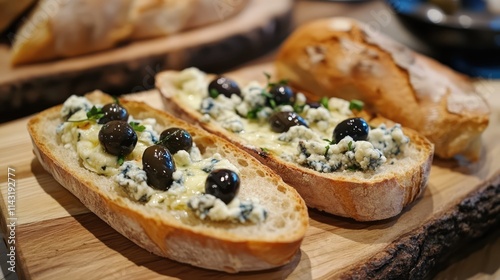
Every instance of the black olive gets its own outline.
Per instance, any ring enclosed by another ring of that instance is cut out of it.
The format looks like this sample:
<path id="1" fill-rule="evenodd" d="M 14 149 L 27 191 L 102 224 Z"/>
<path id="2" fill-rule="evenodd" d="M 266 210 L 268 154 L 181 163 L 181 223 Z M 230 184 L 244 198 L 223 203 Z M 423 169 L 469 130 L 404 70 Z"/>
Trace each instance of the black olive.
<path id="1" fill-rule="evenodd" d="M 366 121 L 362 118 L 349 118 L 339 123 L 335 128 L 333 132 L 333 137 L 337 143 L 345 137 L 348 136 L 352 137 L 354 141 L 365 140 L 368 138 L 369 126 Z"/>
<path id="2" fill-rule="evenodd" d="M 126 109 L 120 105 L 116 103 L 111 103 L 104 105 L 102 108 L 103 117 L 100 118 L 98 122 L 100 124 L 104 124 L 110 121 L 115 120 L 120 120 L 127 121 L 129 116 L 129 115 Z"/>
<path id="3" fill-rule="evenodd" d="M 162 190 L 168 190 L 173 182 L 173 178 L 172 176 L 176 169 L 172 156 L 168 149 L 162 146 L 158 145 L 153 145 L 145 149 L 142 160 L 143 162 L 143 170 L 146 172 L 148 185 L 149 185 L 155 189 Z"/>
<path id="4" fill-rule="evenodd" d="M 125 156 L 131 153 L 135 147 L 138 139 L 136 132 L 133 129 L 127 122 L 115 120 L 107 123 L 102 126 L 99 132 L 98 137 L 101 144 L 104 148 L 107 153 L 118 156 Z"/>
<path id="5" fill-rule="evenodd" d="M 232 94 L 237 94 L 235 95 L 241 96 L 241 91 L 237 83 L 234 81 L 226 77 L 223 76 L 219 76 L 209 83 L 208 88 L 209 94 L 213 97 L 219 95 L 217 94 L 222 94 L 227 97 L 231 97 Z"/>
<path id="6" fill-rule="evenodd" d="M 300 116 L 293 112 L 277 112 L 270 116 L 269 121 L 272 130 L 279 133 L 288 131 L 290 127 L 294 126 L 301 125 L 308 127 L 308 126 L 305 120 Z"/>
<path id="7" fill-rule="evenodd" d="M 171 154 L 174 154 L 181 150 L 189 151 L 191 148 L 193 143 L 192 138 L 189 132 L 183 129 L 174 127 L 164 130 L 160 135 L 160 139 L 159 144 L 165 147 L 169 150 Z"/>
<path id="8" fill-rule="evenodd" d="M 310 108 L 316 109 L 322 106 L 320 102 L 310 102 L 306 104 L 309 105 Z"/>
<path id="9" fill-rule="evenodd" d="M 284 105 L 291 104 L 294 102 L 294 98 L 295 96 L 294 92 L 289 86 L 281 84 L 279 84 L 274 86 L 268 91 L 271 95 L 271 97 L 267 99 L 267 105 L 271 107 L 271 100 L 274 100 L 276 106 L 280 105 Z"/>
<path id="10" fill-rule="evenodd" d="M 234 172 L 230 170 L 226 169 L 216 169 L 211 172 L 208 176 L 206 180 L 205 187 L 205 192 L 214 196 L 220 199 L 227 204 L 232 201 L 239 191 L 240 183 L 240 179 L 238 175 Z"/>

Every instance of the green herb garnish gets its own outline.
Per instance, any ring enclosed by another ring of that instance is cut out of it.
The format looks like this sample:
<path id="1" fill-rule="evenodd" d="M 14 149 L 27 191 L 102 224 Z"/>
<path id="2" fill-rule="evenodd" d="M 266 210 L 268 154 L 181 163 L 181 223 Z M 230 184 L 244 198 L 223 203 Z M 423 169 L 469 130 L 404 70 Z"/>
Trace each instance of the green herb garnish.
<path id="1" fill-rule="evenodd" d="M 355 149 L 351 146 L 353 145 L 353 141 L 349 141 L 348 146 L 348 151 L 352 151 Z"/>
<path id="2" fill-rule="evenodd" d="M 335 144 L 334 140 L 326 139 L 322 139 L 328 143 L 325 147 L 326 151 L 325 150 L 324 156 L 327 157 L 327 154 L 330 148 L 330 144 L 331 145 Z"/>
<path id="3" fill-rule="evenodd" d="M 269 153 L 269 149 L 263 147 L 259 148 L 261 149 L 261 151 L 265 153 Z"/>
<path id="4" fill-rule="evenodd" d="M 360 170 L 360 167 L 353 165 L 346 168 L 346 169 L 350 171 L 356 171 Z"/>
<path id="5" fill-rule="evenodd" d="M 302 105 L 294 104 L 293 106 L 294 112 L 299 113 L 299 114 L 303 112 L 305 105 L 306 104 Z"/>
<path id="6" fill-rule="evenodd" d="M 119 106 L 120 104 L 120 102 L 118 97 L 116 96 L 112 96 L 112 97 L 114 101 L 114 103 L 118 104 Z"/>
<path id="7" fill-rule="evenodd" d="M 325 149 L 326 148 L 324 155 L 325 159 L 327 157 L 329 149 L 330 149 L 330 145 L 326 145 Z"/>
<path id="8" fill-rule="evenodd" d="M 123 155 L 120 155 L 119 157 L 118 155 L 117 162 L 120 167 L 124 162 L 125 158 Z"/>
<path id="9" fill-rule="evenodd" d="M 288 84 L 288 80 L 286 79 L 279 80 L 278 82 L 271 82 L 271 75 L 268 73 L 264 72 L 265 77 L 266 75 L 267 83 L 267 88 L 269 89 L 275 86 L 282 85 L 286 85 Z"/>
<path id="10" fill-rule="evenodd" d="M 352 99 L 349 104 L 349 108 L 351 111 L 354 110 L 360 111 L 362 110 L 364 106 L 364 102 L 363 102 L 360 100 Z"/>
<path id="11" fill-rule="evenodd" d="M 258 112 L 262 110 L 262 107 L 258 107 L 254 109 L 249 111 L 246 116 L 246 118 L 251 119 L 256 119 L 257 117 Z"/>
<path id="12" fill-rule="evenodd" d="M 321 105 L 327 109 L 329 108 L 328 101 L 329 103 L 329 99 L 326 97 L 322 97 L 319 102 L 320 102 Z"/>
<path id="13" fill-rule="evenodd" d="M 209 96 L 215 99 L 216 98 L 218 97 L 219 93 L 217 90 L 218 89 L 211 89 L 209 92 Z"/>
<path id="14" fill-rule="evenodd" d="M 96 106 L 93 106 L 90 111 L 86 113 L 87 119 L 90 120 L 97 120 L 103 117 L 104 115 L 101 108 L 97 108 Z"/>
<path id="15" fill-rule="evenodd" d="M 140 125 L 140 123 L 138 122 L 130 122 L 129 124 L 132 128 L 133 130 L 138 132 L 142 132 L 146 129 L 144 125 Z"/>

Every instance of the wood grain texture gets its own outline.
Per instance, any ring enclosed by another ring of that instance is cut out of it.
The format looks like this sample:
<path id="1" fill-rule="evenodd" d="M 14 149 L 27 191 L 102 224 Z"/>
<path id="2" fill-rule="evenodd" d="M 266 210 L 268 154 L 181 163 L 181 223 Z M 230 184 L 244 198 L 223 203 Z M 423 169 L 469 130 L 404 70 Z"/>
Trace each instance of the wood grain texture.
<path id="1" fill-rule="evenodd" d="M 163 69 L 180 69 L 190 66 L 194 66 L 211 71 L 222 71 L 257 57 L 277 46 L 290 33 L 293 0 L 278 0 L 274 1 L 252 0 L 244 10 L 235 16 L 207 26 L 186 31 L 167 37 L 133 42 L 102 52 L 49 62 L 16 67 L 10 67 L 10 47 L 0 43 L 0 121 L 12 120 L 22 112 L 35 112 L 62 102 L 71 94 L 83 94 L 97 88 L 115 95 L 146 90 L 154 87 L 154 75 Z"/>
<path id="2" fill-rule="evenodd" d="M 435 266 L 468 240 L 481 237 L 500 223 L 500 141 L 500 97 L 496 95 L 500 87 L 500 82 L 481 82 L 481 86 L 493 110 L 490 124 L 483 136 L 484 152 L 481 161 L 475 164 L 467 165 L 452 161 L 435 161 L 431 171 L 429 184 L 423 196 L 397 217 L 380 222 L 362 223 L 325 214 L 314 210 L 310 210 L 310 225 L 299 254 L 292 263 L 281 268 L 267 271 L 233 275 L 201 269 L 157 257 L 143 250 L 116 232 L 83 207 L 78 200 L 52 179 L 40 166 L 31 151 L 31 144 L 26 129 L 26 118 L 0 126 L 0 153 L 5 160 L 0 161 L 2 228 L 6 233 L 5 223 L 7 219 L 5 212 L 7 167 L 15 167 L 17 203 L 16 208 L 17 223 L 18 262 L 26 279 L 54 279 L 63 276 L 67 279 L 121 279 L 125 278 L 164 279 L 174 278 L 241 279 L 316 279 L 339 278 L 353 279 L 380 278 L 418 279 L 430 274 Z M 154 90 L 145 93 L 132 95 L 128 98 L 143 100 L 155 107 L 161 106 L 158 93 Z M 249 76 L 254 73 L 260 68 L 250 68 Z"/>

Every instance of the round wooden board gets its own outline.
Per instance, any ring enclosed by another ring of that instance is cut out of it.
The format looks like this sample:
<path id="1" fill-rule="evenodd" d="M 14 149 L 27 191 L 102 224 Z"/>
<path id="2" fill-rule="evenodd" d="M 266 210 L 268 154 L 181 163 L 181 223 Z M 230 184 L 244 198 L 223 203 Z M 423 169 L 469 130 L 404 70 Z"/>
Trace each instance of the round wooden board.
<path id="1" fill-rule="evenodd" d="M 146 90 L 154 87 L 154 75 L 160 71 L 167 69 L 181 69 L 193 66 L 212 72 L 220 72 L 255 58 L 276 47 L 291 32 L 293 0 L 277 0 L 273 1 L 251 0 L 246 8 L 238 14 L 217 23 L 176 34 L 172 36 L 130 43 L 110 50 L 73 58 L 12 68 L 10 64 L 10 50 L 8 45 L 0 45 L 0 121 L 5 121 L 29 114 L 62 102 L 71 94 L 83 94 L 98 88 L 113 95 Z"/>

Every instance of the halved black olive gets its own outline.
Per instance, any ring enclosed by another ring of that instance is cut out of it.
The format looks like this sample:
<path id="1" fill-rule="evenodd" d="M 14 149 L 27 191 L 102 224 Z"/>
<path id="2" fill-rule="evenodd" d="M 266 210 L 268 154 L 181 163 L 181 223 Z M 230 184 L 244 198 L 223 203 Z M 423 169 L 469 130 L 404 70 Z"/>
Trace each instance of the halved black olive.
<path id="1" fill-rule="evenodd" d="M 99 132 L 98 137 L 101 144 L 104 148 L 107 153 L 118 156 L 125 156 L 131 153 L 135 147 L 137 143 L 138 138 L 136 133 L 133 129 L 128 123 L 124 121 L 115 120 L 108 122 L 102 126 Z"/>
<path id="2" fill-rule="evenodd" d="M 279 133 L 288 131 L 292 126 L 302 125 L 308 127 L 308 126 L 305 120 L 300 116 L 293 112 L 277 112 L 270 116 L 269 121 L 270 126 L 273 131 Z"/>
<path id="3" fill-rule="evenodd" d="M 240 179 L 238 175 L 234 172 L 230 170 L 226 169 L 216 169 L 211 172 L 208 176 L 206 180 L 205 187 L 205 192 L 214 196 L 220 199 L 227 204 L 231 202 L 236 196 L 239 191 L 240 183 Z"/>
<path id="4" fill-rule="evenodd" d="M 181 150 L 189 151 L 193 144 L 192 138 L 189 132 L 180 128 L 175 127 L 164 130 L 160 135 L 160 139 L 159 144 L 166 147 L 170 152 L 172 154 L 174 154 Z"/>
<path id="5" fill-rule="evenodd" d="M 115 120 L 120 120 L 127 121 L 129 116 L 128 112 L 125 108 L 120 105 L 116 103 L 111 103 L 104 105 L 102 108 L 103 117 L 101 117 L 98 121 L 99 124 L 104 124 L 110 121 Z"/>
<path id="6" fill-rule="evenodd" d="M 213 80 L 209 83 L 208 87 L 209 95 L 215 98 L 218 94 L 222 94 L 227 97 L 231 97 L 232 94 L 237 94 L 235 95 L 241 96 L 241 91 L 237 83 L 234 81 L 226 77 L 222 76 L 218 76 Z"/>
<path id="7" fill-rule="evenodd" d="M 145 149 L 142 160 L 143 162 L 143 170 L 146 172 L 148 185 L 149 185 L 155 189 L 162 190 L 168 190 L 173 182 L 173 174 L 176 169 L 175 163 L 173 159 L 171 154 L 168 149 L 162 146 L 158 145 L 154 145 Z"/>
<path id="8" fill-rule="evenodd" d="M 354 141 L 367 140 L 369 131 L 369 126 L 366 121 L 362 118 L 349 118 L 339 123 L 335 128 L 333 132 L 333 137 L 337 143 L 345 137 L 348 136 L 352 137 Z"/>

